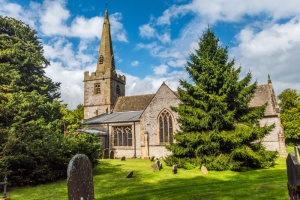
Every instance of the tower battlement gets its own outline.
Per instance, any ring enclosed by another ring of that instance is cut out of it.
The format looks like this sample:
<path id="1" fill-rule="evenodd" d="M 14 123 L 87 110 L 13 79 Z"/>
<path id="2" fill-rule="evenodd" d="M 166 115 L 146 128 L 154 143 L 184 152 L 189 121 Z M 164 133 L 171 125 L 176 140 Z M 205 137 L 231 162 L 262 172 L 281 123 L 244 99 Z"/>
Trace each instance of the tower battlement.
<path id="1" fill-rule="evenodd" d="M 118 74 L 114 71 L 110 71 L 112 72 L 108 74 L 109 73 L 96 72 L 98 71 L 94 72 L 93 71 L 90 75 L 89 71 L 85 71 L 84 74 L 84 82 L 94 80 L 98 80 L 111 79 L 111 78 L 125 85 L 126 83 L 126 77 L 123 75 Z"/>

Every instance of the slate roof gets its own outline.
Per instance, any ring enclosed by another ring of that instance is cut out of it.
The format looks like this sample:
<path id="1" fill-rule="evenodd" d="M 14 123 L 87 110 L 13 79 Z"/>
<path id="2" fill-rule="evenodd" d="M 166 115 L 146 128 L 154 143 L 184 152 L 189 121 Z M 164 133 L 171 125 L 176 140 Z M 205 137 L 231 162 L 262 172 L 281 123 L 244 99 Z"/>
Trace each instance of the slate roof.
<path id="1" fill-rule="evenodd" d="M 156 94 L 147 94 L 145 95 L 126 96 L 119 97 L 115 106 L 113 110 L 113 112 L 119 112 L 136 111 L 145 110 L 147 106 L 148 106 L 155 95 Z"/>
<path id="2" fill-rule="evenodd" d="M 137 111 L 119 112 L 114 112 L 109 114 L 105 114 L 99 115 L 89 119 L 84 120 L 83 123 L 84 125 L 89 124 L 107 124 L 112 123 L 131 122 L 138 122 L 140 117 L 142 114 L 144 110 L 141 110 Z"/>
<path id="3" fill-rule="evenodd" d="M 265 116 L 270 116 L 277 115 L 277 102 L 274 102 L 277 100 L 272 100 L 272 98 L 275 94 L 273 92 L 273 88 L 268 84 L 264 84 L 262 85 L 258 85 L 253 97 L 251 101 L 250 102 L 249 107 L 255 107 L 260 106 L 268 102 L 268 104 L 265 111 Z"/>

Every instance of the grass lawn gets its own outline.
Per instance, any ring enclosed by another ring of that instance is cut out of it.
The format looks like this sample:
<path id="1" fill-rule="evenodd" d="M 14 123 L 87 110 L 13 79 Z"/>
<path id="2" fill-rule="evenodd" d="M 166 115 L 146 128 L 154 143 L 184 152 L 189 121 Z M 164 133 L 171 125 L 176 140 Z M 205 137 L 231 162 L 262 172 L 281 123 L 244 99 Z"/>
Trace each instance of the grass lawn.
<path id="1" fill-rule="evenodd" d="M 152 163 L 148 160 L 138 159 L 127 159 L 124 162 L 119 159 L 111 160 L 100 160 L 99 164 L 94 170 L 94 183 L 95 199 L 100 200 L 128 199 L 149 200 L 160 199 L 175 200 L 224 199 L 252 199 L 262 199 L 266 200 L 273 199 L 288 199 L 287 187 L 286 186 L 287 182 L 285 158 L 281 157 L 277 160 L 277 164 L 274 168 L 259 170 L 255 170 L 244 172 L 221 171 L 223 172 L 211 171 L 205 176 L 199 169 L 187 170 L 179 169 L 177 174 L 172 174 L 172 168 L 164 165 L 162 170 L 158 172 L 153 172 L 151 166 Z M 11 188 L 8 194 L 11 200 L 67 200 L 67 185 L 66 181 L 59 181 L 57 182 L 33 187 Z M 130 171 L 134 171 L 133 178 L 124 178 Z"/>

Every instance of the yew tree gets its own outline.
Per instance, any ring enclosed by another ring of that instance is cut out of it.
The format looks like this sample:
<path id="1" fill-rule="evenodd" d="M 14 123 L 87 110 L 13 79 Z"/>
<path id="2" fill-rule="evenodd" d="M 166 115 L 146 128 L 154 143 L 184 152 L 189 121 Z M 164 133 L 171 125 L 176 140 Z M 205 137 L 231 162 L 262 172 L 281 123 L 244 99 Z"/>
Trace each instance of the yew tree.
<path id="1" fill-rule="evenodd" d="M 248 73 L 244 78 L 240 78 L 241 67 L 235 69 L 234 60 L 228 60 L 228 47 L 222 47 L 219 40 L 212 29 L 208 28 L 203 34 L 198 43 L 199 48 L 195 52 L 190 55 L 190 60 L 187 62 L 186 69 L 190 76 L 192 83 L 185 80 L 181 80 L 178 92 L 181 102 L 178 107 L 171 108 L 179 114 L 178 121 L 181 129 L 174 136 L 176 142 L 166 147 L 173 153 L 165 159 L 168 165 L 176 164 L 180 167 L 188 168 L 200 165 L 205 165 L 208 169 L 221 170 L 244 170 L 250 168 L 263 168 L 272 166 L 278 153 L 266 151 L 260 141 L 274 128 L 274 125 L 270 126 L 258 127 L 256 125 L 263 116 L 266 105 L 253 108 L 248 106 L 255 91 L 257 86 L 257 82 L 251 83 L 251 73 Z"/>

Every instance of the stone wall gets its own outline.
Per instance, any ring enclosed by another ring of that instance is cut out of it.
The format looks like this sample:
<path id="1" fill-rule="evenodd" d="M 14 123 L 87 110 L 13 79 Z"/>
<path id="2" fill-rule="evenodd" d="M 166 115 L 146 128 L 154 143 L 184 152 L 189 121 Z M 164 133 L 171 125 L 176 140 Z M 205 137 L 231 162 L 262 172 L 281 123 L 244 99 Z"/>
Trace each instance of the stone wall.
<path id="1" fill-rule="evenodd" d="M 139 123 L 135 123 L 131 122 L 133 123 L 124 123 L 112 124 L 109 126 L 110 140 L 111 144 L 110 149 L 114 151 L 115 152 L 114 156 L 119 158 L 123 156 L 130 158 L 134 157 L 134 154 L 136 154 L 135 156 L 138 158 L 142 157 L 141 156 L 141 152 L 140 129 L 140 125 Z M 131 126 L 132 128 L 132 146 L 114 146 L 114 134 L 113 130 L 115 126 Z"/>
<path id="2" fill-rule="evenodd" d="M 111 111 L 117 100 L 118 96 L 125 96 L 125 76 L 120 76 L 116 74 L 112 74 L 108 77 L 104 76 L 98 72 L 94 72 L 89 76 L 89 72 L 85 72 L 84 77 L 84 119 L 88 119 L 95 116 Z M 94 94 L 94 87 L 96 83 L 100 83 L 100 94 Z"/>
<path id="3" fill-rule="evenodd" d="M 263 144 L 266 148 L 267 150 L 274 151 L 278 151 L 280 155 L 286 155 L 285 143 L 284 141 L 283 130 L 280 119 L 277 115 L 275 116 L 264 117 L 264 118 L 260 120 L 260 123 L 259 123 L 261 127 L 266 125 L 269 126 L 273 124 L 275 124 L 275 128 L 271 131 L 269 135 L 266 136 L 263 140 Z"/>
<path id="4" fill-rule="evenodd" d="M 145 110 L 141 118 L 141 128 L 142 126 L 141 133 L 142 157 L 145 158 L 153 156 L 158 157 L 165 157 L 168 153 L 164 146 L 160 146 L 159 137 L 158 115 L 166 108 L 172 115 L 173 119 L 173 123 L 174 133 L 179 128 L 176 120 L 178 117 L 177 113 L 173 112 L 169 106 L 176 106 L 180 103 L 178 97 L 166 84 L 162 84 L 162 85 L 148 106 Z M 146 136 L 149 140 L 145 141 Z M 145 135 L 149 134 L 148 137 Z M 148 149 L 148 154 L 146 153 Z"/>

